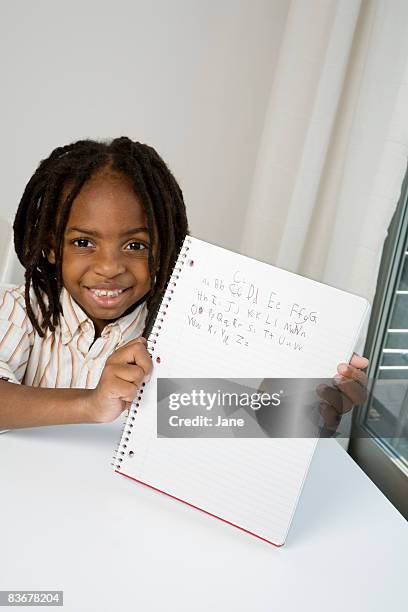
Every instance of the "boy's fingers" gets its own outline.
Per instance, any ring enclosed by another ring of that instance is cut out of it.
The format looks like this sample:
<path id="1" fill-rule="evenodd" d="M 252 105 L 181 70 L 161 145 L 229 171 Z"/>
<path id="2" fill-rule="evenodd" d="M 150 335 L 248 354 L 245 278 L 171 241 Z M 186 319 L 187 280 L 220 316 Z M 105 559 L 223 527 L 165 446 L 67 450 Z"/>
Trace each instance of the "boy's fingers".
<path id="1" fill-rule="evenodd" d="M 325 420 L 325 424 L 329 427 L 335 427 L 338 423 L 339 415 L 349 412 L 354 404 L 362 404 L 366 401 L 367 393 L 368 377 L 362 370 L 366 368 L 369 364 L 369 360 L 354 353 L 349 363 L 342 363 L 338 365 L 337 370 L 338 373 L 333 380 L 335 388 L 322 384 L 317 387 L 317 392 L 323 401 L 320 403 L 320 410 Z"/>
<path id="2" fill-rule="evenodd" d="M 108 399 L 118 398 L 130 402 L 134 400 L 138 393 L 139 387 L 137 384 L 131 381 L 124 380 L 124 379 L 118 376 L 114 376 L 110 383 L 109 387 L 109 391 L 107 395 Z"/>
<path id="3" fill-rule="evenodd" d="M 353 355 L 350 361 L 350 365 L 356 367 L 354 368 L 363 369 L 367 368 L 369 364 L 369 360 L 367 358 L 363 357 L 360 356 L 355 353 L 353 353 Z"/>
<path id="4" fill-rule="evenodd" d="M 367 394 L 366 387 L 359 383 L 354 379 L 341 377 L 334 379 L 334 383 L 342 395 L 350 399 L 353 404 L 359 405 L 364 404 L 367 398 Z"/>
<path id="5" fill-rule="evenodd" d="M 110 356 L 109 360 L 109 364 L 136 364 L 141 367 L 147 376 L 151 373 L 153 366 L 151 358 L 144 343 L 140 341 L 133 341 L 121 347 Z"/>
<path id="6" fill-rule="evenodd" d="M 334 383 L 341 392 L 346 396 L 350 398 L 353 404 L 360 405 L 364 404 L 367 399 L 367 393 L 368 377 L 361 369 L 354 367 L 350 364 L 339 364 L 338 369 L 339 374 L 334 379 Z"/>
<path id="7" fill-rule="evenodd" d="M 354 366 L 349 364 L 342 363 L 338 365 L 337 370 L 341 377 L 354 380 L 363 387 L 367 387 L 368 381 L 368 377 L 361 369 Z"/>
<path id="8" fill-rule="evenodd" d="M 145 373 L 143 369 L 138 365 L 134 364 L 114 364 L 113 367 L 113 375 L 117 378 L 123 381 L 130 383 L 139 387 L 143 381 L 145 377 Z"/>
<path id="9" fill-rule="evenodd" d="M 353 403 L 346 394 L 342 394 L 338 389 L 325 384 L 321 384 L 316 388 L 317 393 L 321 399 L 334 409 L 338 414 L 342 414 L 346 413 L 350 411 L 353 405 Z"/>
<path id="10" fill-rule="evenodd" d="M 338 377 L 333 380 L 333 387 L 322 383 L 317 388 L 317 392 L 320 397 L 331 405 L 340 413 L 344 413 L 350 411 L 353 405 L 360 405 L 364 404 L 367 398 L 367 392 L 366 387 L 359 383 L 354 379 L 342 377 Z"/>

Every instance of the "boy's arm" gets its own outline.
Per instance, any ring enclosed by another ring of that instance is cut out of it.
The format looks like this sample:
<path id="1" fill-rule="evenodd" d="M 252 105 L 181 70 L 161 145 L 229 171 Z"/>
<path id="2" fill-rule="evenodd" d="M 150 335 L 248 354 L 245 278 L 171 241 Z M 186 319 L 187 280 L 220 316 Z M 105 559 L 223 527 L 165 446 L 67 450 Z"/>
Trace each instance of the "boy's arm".
<path id="1" fill-rule="evenodd" d="M 56 389 L 32 387 L 8 382 L 0 379 L 0 429 L 6 429 L 75 423 L 89 423 L 94 422 L 89 400 L 93 390 L 89 389 Z"/>
<path id="2" fill-rule="evenodd" d="M 32 387 L 0 380 L 0 429 L 6 429 L 75 423 L 105 423 L 113 421 L 129 406 L 152 371 L 152 361 L 147 351 L 145 338 L 138 338 L 117 349 L 107 360 L 96 389 L 58 389 Z"/>
<path id="3" fill-rule="evenodd" d="M 16 288 L 0 288 L 0 429 L 7 429 L 71 423 L 86 423 L 94 421 L 89 400 L 91 390 L 81 389 L 56 389 L 33 387 L 21 384 L 24 376 L 27 357 L 30 353 L 34 337 L 32 324 L 26 313 L 24 296 L 17 286 Z"/>

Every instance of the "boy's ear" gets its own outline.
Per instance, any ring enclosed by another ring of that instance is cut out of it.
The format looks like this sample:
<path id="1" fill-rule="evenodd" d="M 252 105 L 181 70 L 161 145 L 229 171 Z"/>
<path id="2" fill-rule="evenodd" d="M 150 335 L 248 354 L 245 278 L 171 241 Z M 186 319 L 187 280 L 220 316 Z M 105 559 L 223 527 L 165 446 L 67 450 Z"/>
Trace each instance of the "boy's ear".
<path id="1" fill-rule="evenodd" d="M 55 254 L 55 253 L 54 249 L 47 249 L 46 251 L 46 255 L 49 262 L 49 263 L 54 264 L 56 263 Z"/>
<path id="2" fill-rule="evenodd" d="M 48 260 L 49 264 L 55 264 L 55 240 L 53 232 L 51 232 L 44 246 L 43 253 Z"/>
<path id="3" fill-rule="evenodd" d="M 49 263 L 54 264 L 56 263 L 55 252 L 55 246 L 54 239 L 51 237 L 45 249 L 44 250 L 44 254 L 45 254 L 47 258 Z"/>

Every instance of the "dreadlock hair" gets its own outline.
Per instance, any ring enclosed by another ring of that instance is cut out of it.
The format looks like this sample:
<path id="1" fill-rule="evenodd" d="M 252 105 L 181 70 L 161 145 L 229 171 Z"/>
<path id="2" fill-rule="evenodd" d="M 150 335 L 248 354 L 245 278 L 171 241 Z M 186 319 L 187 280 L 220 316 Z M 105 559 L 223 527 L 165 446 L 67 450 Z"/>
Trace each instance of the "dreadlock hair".
<path id="1" fill-rule="evenodd" d="M 42 160 L 26 187 L 18 208 L 13 225 L 15 251 L 25 270 L 25 300 L 28 317 L 42 338 L 47 327 L 52 332 L 59 323 L 62 310 L 59 297 L 63 286 L 62 273 L 63 238 L 72 203 L 84 185 L 98 170 L 108 166 L 130 178 L 135 192 L 144 206 L 151 243 L 148 255 L 151 289 L 145 297 L 148 313 L 144 333 L 150 329 L 183 241 L 188 232 L 188 225 L 182 191 L 171 172 L 154 148 L 122 136 L 107 143 L 90 140 L 80 140 L 69 145 L 56 148 L 47 159 Z M 37 320 L 30 301 L 30 285 L 32 287 L 40 308 L 42 321 Z M 47 257 L 51 235 L 55 243 L 55 264 L 50 263 Z M 70 184 L 70 191 L 62 203 L 63 188 Z M 158 256 L 155 262 L 153 255 L 156 238 Z"/>

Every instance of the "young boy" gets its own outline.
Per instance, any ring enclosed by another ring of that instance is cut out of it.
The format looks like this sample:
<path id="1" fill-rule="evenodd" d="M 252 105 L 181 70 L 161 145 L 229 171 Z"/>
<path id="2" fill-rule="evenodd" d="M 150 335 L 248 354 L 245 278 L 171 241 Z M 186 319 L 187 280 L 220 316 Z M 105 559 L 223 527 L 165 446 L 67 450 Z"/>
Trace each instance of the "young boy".
<path id="1" fill-rule="evenodd" d="M 69 423 L 99 423 L 113 421 L 127 408 L 153 369 L 143 336 L 148 331 L 188 228 L 185 206 L 180 188 L 164 162 L 152 148 L 123 137 L 108 144 L 87 140 L 56 149 L 40 165 L 26 187 L 15 218 L 14 228 L 16 253 L 25 269 L 25 285 L 0 291 L 0 378 L 0 429 Z M 345 397 L 349 404 L 360 403 L 364 393 L 366 360 L 355 355 L 350 364 L 341 364 L 338 369 L 345 382 Z M 345 403 L 336 389 L 322 390 L 325 420 L 336 420 Z"/>

